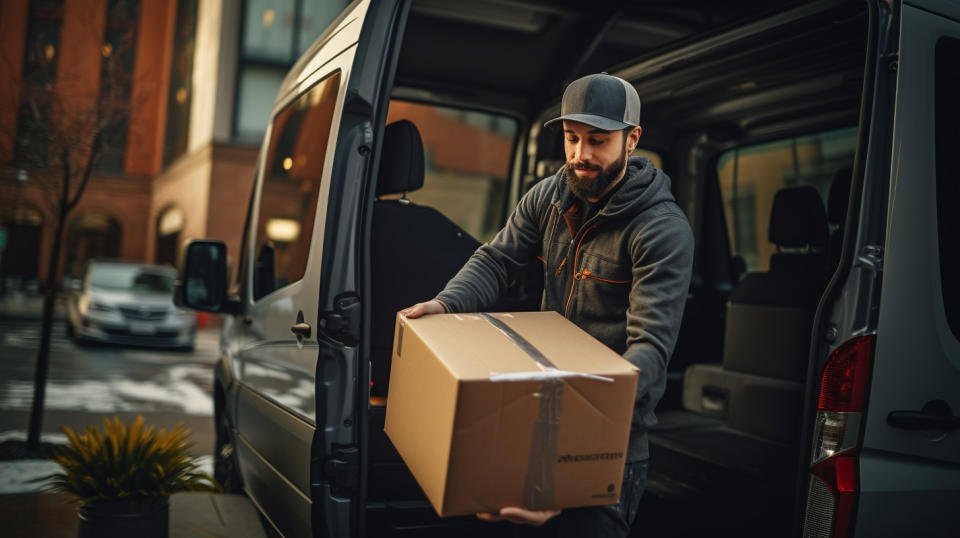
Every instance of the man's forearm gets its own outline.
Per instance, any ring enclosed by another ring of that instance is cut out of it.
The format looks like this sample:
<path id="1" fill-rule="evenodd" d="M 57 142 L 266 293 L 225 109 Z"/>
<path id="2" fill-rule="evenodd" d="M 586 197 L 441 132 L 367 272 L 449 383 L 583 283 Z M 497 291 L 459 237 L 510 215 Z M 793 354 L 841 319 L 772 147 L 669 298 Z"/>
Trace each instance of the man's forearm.
<path id="1" fill-rule="evenodd" d="M 489 244 L 480 247 L 454 277 L 436 297 L 448 312 L 472 312 L 481 311 L 494 303 L 501 293 L 502 284 L 506 279 L 506 267 L 492 259 L 490 253 L 484 251 L 492 249 Z"/>

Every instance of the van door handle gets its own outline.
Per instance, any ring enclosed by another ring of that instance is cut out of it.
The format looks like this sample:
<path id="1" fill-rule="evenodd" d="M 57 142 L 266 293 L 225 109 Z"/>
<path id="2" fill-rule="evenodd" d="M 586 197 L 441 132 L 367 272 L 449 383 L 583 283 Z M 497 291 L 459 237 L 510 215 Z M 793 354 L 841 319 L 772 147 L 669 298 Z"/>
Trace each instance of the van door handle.
<path id="1" fill-rule="evenodd" d="M 952 430 L 960 428 L 960 417 L 953 415 L 950 405 L 942 400 L 933 400 L 926 403 L 920 411 L 894 411 L 889 413 L 887 417 L 888 425 L 899 428 L 911 430 L 926 430 L 941 431 Z"/>
<path id="2" fill-rule="evenodd" d="M 299 339 L 303 339 L 310 338 L 311 332 L 311 326 L 305 322 L 301 322 L 291 326 L 291 332 Z"/>

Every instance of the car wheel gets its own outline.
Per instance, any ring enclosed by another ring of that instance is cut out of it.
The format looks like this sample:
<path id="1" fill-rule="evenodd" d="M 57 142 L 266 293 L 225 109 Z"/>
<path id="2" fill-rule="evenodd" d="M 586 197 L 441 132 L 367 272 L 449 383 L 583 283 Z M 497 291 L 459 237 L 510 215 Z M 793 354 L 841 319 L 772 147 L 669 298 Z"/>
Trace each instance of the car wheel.
<path id="1" fill-rule="evenodd" d="M 242 493 L 242 480 L 236 458 L 234 441 L 232 433 L 232 426 L 223 411 L 219 420 L 214 457 L 214 478 L 220 483 L 225 493 Z"/>

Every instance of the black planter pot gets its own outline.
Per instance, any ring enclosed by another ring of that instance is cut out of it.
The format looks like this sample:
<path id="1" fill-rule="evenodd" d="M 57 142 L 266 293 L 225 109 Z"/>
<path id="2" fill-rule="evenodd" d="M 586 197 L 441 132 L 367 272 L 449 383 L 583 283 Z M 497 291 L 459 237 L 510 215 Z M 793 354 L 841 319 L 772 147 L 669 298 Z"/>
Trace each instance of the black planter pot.
<path id="1" fill-rule="evenodd" d="M 144 497 L 116 500 L 98 501 L 81 506 L 78 510 L 78 538 L 125 538 L 135 536 L 139 538 L 169 538 L 169 497 Z"/>

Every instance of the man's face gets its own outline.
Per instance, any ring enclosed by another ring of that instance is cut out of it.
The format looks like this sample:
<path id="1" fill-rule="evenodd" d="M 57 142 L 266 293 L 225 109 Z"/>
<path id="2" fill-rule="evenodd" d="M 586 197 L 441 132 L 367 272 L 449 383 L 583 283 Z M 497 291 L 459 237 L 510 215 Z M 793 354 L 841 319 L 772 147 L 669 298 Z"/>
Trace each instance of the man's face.
<path id="1" fill-rule="evenodd" d="M 567 183 L 572 192 L 579 197 L 594 201 L 602 197 L 612 185 L 621 179 L 625 171 L 627 155 L 632 151 L 639 135 L 637 128 L 627 137 L 621 130 L 605 131 L 579 122 L 563 120 Z"/>

